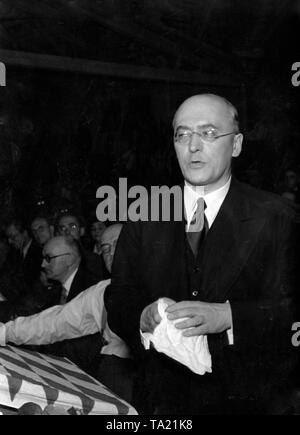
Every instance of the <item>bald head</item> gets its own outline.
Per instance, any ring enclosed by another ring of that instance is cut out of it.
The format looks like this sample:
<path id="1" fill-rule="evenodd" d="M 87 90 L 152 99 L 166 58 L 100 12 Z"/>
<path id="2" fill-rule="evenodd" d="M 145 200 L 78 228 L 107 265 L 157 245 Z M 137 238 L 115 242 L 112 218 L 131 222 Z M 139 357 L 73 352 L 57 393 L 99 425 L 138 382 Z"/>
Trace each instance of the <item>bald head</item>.
<path id="1" fill-rule="evenodd" d="M 42 266 L 46 274 L 48 279 L 58 280 L 62 283 L 78 268 L 81 260 L 80 250 L 77 242 L 71 237 L 58 236 L 53 238 L 44 246 L 43 253 L 44 260 Z"/>
<path id="2" fill-rule="evenodd" d="M 109 226 L 103 233 L 101 237 L 101 243 L 102 253 L 105 264 L 108 271 L 111 272 L 112 264 L 117 243 L 119 237 L 122 229 L 122 224 L 116 224 Z"/>
<path id="3" fill-rule="evenodd" d="M 215 107 L 218 107 L 221 112 L 223 112 L 224 119 L 228 119 L 232 123 L 233 129 L 237 134 L 239 131 L 239 122 L 237 109 L 228 100 L 223 97 L 213 94 L 206 93 L 208 94 L 201 94 L 195 95 L 187 99 L 180 105 L 175 114 L 173 120 L 173 128 L 175 129 L 177 118 L 181 113 L 187 111 L 200 109 L 203 105 L 206 106 L 212 103 L 215 104 Z"/>
<path id="4" fill-rule="evenodd" d="M 80 251 L 78 243 L 71 237 L 63 236 L 59 236 L 52 238 L 45 246 L 45 248 L 57 253 L 61 253 L 61 251 L 65 251 L 70 253 L 74 255 L 74 257 L 79 258 L 80 258 Z"/>

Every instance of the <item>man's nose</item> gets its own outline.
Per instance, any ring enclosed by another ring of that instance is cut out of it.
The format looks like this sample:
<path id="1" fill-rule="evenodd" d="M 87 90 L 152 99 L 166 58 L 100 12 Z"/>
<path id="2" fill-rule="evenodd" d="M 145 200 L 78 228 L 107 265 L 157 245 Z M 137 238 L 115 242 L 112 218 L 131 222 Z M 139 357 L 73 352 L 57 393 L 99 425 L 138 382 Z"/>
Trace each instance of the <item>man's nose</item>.
<path id="1" fill-rule="evenodd" d="M 44 258 L 41 265 L 41 268 L 45 268 L 47 265 L 48 264 Z"/>
<path id="2" fill-rule="evenodd" d="M 203 149 L 203 141 L 200 135 L 196 132 L 192 132 L 192 135 L 190 140 L 189 147 L 190 152 L 195 152 Z"/>

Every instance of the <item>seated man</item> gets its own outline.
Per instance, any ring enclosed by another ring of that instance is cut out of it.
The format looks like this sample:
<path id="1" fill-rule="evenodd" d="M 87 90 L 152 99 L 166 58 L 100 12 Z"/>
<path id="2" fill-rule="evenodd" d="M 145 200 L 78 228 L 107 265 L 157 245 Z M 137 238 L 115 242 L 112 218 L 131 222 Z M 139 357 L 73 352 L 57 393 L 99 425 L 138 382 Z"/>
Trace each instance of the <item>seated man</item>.
<path id="1" fill-rule="evenodd" d="M 74 214 L 67 213 L 59 216 L 55 226 L 57 235 L 71 237 L 79 243 L 80 247 L 83 261 L 84 261 L 88 270 L 95 275 L 98 281 L 103 279 L 103 266 L 101 258 L 96 254 L 88 250 L 83 246 L 82 239 L 85 233 L 85 226 L 82 219 L 78 216 Z"/>
<path id="2" fill-rule="evenodd" d="M 130 403 L 132 396 L 132 384 L 134 372 L 134 364 L 130 357 L 129 350 L 126 344 L 110 330 L 106 320 L 106 312 L 103 300 L 104 291 L 111 280 L 105 280 L 89 288 L 67 304 L 53 307 L 36 315 L 28 317 L 21 317 L 0 327 L 0 344 L 4 345 L 9 342 L 19 345 L 23 344 L 40 345 L 84 336 L 102 331 L 102 346 L 96 378 Z M 111 271 L 112 259 L 117 241 L 122 227 L 119 223 L 107 228 L 102 237 L 102 246 L 111 254 L 104 257 L 105 263 L 109 272 Z"/>
<path id="3" fill-rule="evenodd" d="M 97 278 L 87 269 L 82 261 L 80 250 L 78 244 L 74 239 L 65 237 L 54 237 L 44 246 L 43 253 L 43 257 L 42 270 L 47 280 L 46 284 L 37 283 L 29 296 L 17 300 L 12 304 L 6 304 L 5 310 L 6 316 L 2 315 L 0 318 L 3 322 L 20 316 L 27 316 L 31 315 L 58 304 L 62 305 L 71 300 L 84 290 L 98 282 Z M 94 334 L 87 337 L 79 338 L 75 340 L 65 340 L 64 342 L 38 349 L 39 352 L 50 353 L 60 356 L 64 356 L 70 359 L 84 370 L 92 375 L 100 349 L 99 334 Z"/>

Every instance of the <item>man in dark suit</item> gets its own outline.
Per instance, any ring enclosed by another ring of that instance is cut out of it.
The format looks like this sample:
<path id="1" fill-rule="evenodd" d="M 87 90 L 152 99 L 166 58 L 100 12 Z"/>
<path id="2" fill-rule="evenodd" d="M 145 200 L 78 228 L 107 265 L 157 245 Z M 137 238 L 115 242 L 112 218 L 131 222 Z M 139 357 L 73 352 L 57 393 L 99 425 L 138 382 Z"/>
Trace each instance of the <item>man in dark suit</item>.
<path id="1" fill-rule="evenodd" d="M 31 288 L 33 284 L 38 278 L 40 273 L 42 258 L 42 250 L 32 239 L 28 228 L 24 220 L 20 217 L 15 217 L 9 221 L 6 227 L 6 234 L 9 243 L 15 250 L 15 262 L 20 264 L 23 271 L 26 284 Z"/>
<path id="2" fill-rule="evenodd" d="M 98 276 L 94 274 L 87 268 L 81 255 L 81 251 L 78 242 L 71 237 L 58 236 L 51 239 L 44 247 L 42 268 L 46 276 L 49 281 L 59 282 L 61 286 L 60 294 L 55 293 L 54 297 L 51 305 L 64 304 L 72 300 L 80 293 L 98 282 Z M 92 374 L 94 369 L 96 369 L 97 359 L 101 348 L 100 341 L 100 336 L 98 333 L 84 337 L 65 341 L 47 347 L 44 351 L 67 357 L 77 364 L 84 370 Z"/>
<path id="3" fill-rule="evenodd" d="M 97 276 L 99 282 L 104 279 L 104 266 L 103 262 L 102 257 L 90 251 L 83 246 L 82 239 L 85 234 L 85 225 L 82 218 L 80 216 L 70 213 L 66 213 L 59 216 L 56 223 L 56 229 L 57 235 L 71 237 L 78 242 L 81 251 L 81 255 L 86 267 L 92 274 Z"/>
<path id="4" fill-rule="evenodd" d="M 239 131 L 238 116 L 235 107 L 225 99 L 210 93 L 191 97 L 178 108 L 173 121 L 175 150 L 184 179 L 184 220 L 168 222 L 128 222 L 124 227 L 118 242 L 112 273 L 112 285 L 106 290 L 105 300 L 110 327 L 131 346 L 137 358 L 141 358 L 140 388 L 135 405 L 141 412 L 162 414 L 235 413 L 268 413 L 272 398 L 287 387 L 293 364 L 293 350 L 291 344 L 291 326 L 294 320 L 293 290 L 295 285 L 296 212 L 275 195 L 254 189 L 235 180 L 231 173 L 231 161 L 241 153 L 243 137 Z M 140 333 L 152 332 L 160 322 L 157 300 L 162 297 L 168 298 L 168 320 L 178 320 L 176 326 L 184 337 L 207 335 L 209 348 L 212 358 L 212 373 L 201 376 L 195 374 L 183 365 L 152 349 L 145 352 L 141 343 Z"/>

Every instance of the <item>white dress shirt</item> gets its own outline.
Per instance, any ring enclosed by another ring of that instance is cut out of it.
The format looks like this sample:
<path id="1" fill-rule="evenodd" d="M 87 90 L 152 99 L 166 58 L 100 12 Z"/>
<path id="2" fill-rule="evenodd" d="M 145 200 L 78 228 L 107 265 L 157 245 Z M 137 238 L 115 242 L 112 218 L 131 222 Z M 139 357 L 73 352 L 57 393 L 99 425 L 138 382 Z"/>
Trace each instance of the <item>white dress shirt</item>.
<path id="1" fill-rule="evenodd" d="M 193 186 L 185 181 L 184 192 L 184 199 L 185 211 L 187 223 L 187 227 L 188 229 L 192 220 L 197 207 L 197 200 L 202 197 L 205 201 L 206 205 L 205 214 L 208 224 L 209 228 L 211 227 L 229 190 L 231 181 L 231 176 L 226 184 L 217 190 L 207 194 L 204 193 L 204 186 Z"/>
<path id="2" fill-rule="evenodd" d="M 128 346 L 115 334 L 109 328 L 107 321 L 103 322 L 103 315 L 106 320 L 106 314 L 103 297 L 106 287 L 110 284 L 110 280 L 100 281 L 100 282 L 81 293 L 73 300 L 64 305 L 55 306 L 32 316 L 18 318 L 5 324 L 0 324 L 0 345 L 4 346 L 7 343 L 34 345 L 50 344 L 59 341 L 76 338 L 99 332 L 104 328 L 103 336 L 108 344 L 102 347 L 101 354 L 114 355 L 122 358 L 126 358 L 130 357 Z"/>

